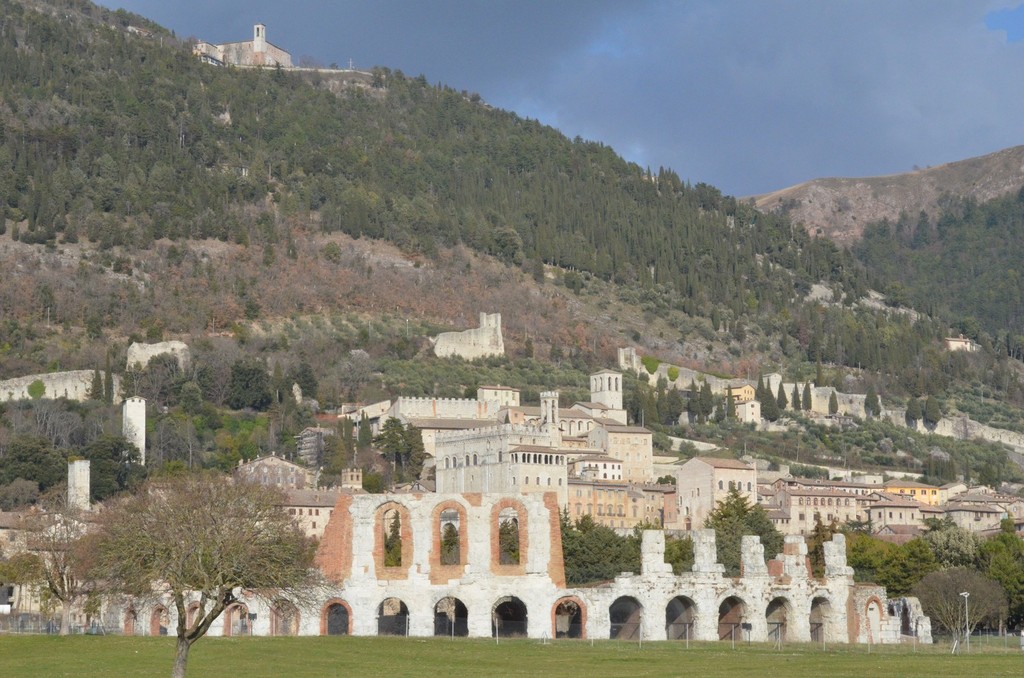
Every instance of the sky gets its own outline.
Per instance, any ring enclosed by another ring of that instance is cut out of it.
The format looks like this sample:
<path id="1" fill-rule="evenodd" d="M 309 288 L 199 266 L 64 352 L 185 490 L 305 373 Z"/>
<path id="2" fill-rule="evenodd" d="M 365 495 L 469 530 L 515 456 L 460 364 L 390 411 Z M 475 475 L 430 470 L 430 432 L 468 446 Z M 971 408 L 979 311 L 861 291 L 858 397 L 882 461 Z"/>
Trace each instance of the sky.
<path id="1" fill-rule="evenodd" d="M 617 0 L 287 0 L 101 0 L 101 4 L 142 14 L 178 34 L 218 43 L 251 39 L 253 23 L 266 23 L 268 40 L 299 58 L 365 69 L 380 65 L 481 95 L 486 102 L 555 127 L 568 136 L 603 142 L 626 158 L 650 169 L 673 168 L 685 181 L 709 183 L 736 197 L 763 193 L 819 177 L 858 177 L 900 173 L 989 153 L 1024 143 L 1024 9 L 1023 0 Z"/>

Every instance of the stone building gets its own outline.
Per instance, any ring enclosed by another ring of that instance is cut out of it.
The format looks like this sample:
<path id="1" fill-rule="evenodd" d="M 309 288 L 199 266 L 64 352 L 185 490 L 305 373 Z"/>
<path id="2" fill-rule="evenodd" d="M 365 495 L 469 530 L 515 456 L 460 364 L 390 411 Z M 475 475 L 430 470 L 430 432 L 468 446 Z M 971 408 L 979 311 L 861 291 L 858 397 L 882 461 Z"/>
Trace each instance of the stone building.
<path id="1" fill-rule="evenodd" d="M 708 515 L 714 510 L 716 503 L 725 497 L 731 489 L 736 488 L 746 497 L 750 504 L 757 504 L 757 471 L 754 466 L 738 460 L 707 457 L 695 457 L 682 465 L 676 472 L 676 489 L 677 514 L 676 523 L 671 528 L 689 530 L 702 527 Z"/>
<path id="2" fill-rule="evenodd" d="M 930 622 L 914 599 L 890 601 L 881 587 L 854 583 L 852 569 L 847 565 L 844 535 L 837 535 L 825 545 L 825 575 L 820 579 L 812 577 L 803 538 L 787 536 L 783 551 L 767 562 L 758 537 L 743 537 L 741 578 L 726 577 L 716 559 L 714 531 L 695 530 L 693 570 L 675 576 L 664 560 L 664 532 L 653 529 L 643 532 L 640 572 L 621 574 L 610 582 L 581 588 L 566 587 L 556 496 L 552 493 L 525 496 L 469 494 L 344 495 L 339 498 L 317 551 L 317 563 L 330 584 L 317 594 L 318 601 L 299 605 L 285 591 L 268 603 L 246 591 L 209 631 L 210 635 L 378 635 L 561 638 L 834 643 L 899 643 L 902 636 L 914 636 L 922 643 L 931 643 Z M 175 624 L 174 608 L 165 601 L 138 601 L 121 609 L 126 634 L 157 634 Z M 391 538 L 391 526 L 397 520 L 397 541 Z"/>
<path id="3" fill-rule="evenodd" d="M 435 338 L 431 339 L 435 355 L 439 357 L 448 357 L 455 356 L 470 360 L 479 358 L 504 355 L 504 347 L 501 326 L 501 317 L 500 313 L 489 314 L 481 312 L 479 317 L 480 327 L 459 332 L 450 332 L 442 333 Z"/>
<path id="4" fill-rule="evenodd" d="M 281 489 L 295 489 L 299 490 L 317 487 L 317 472 L 308 468 L 271 454 L 244 463 L 240 461 L 233 474 L 236 479 L 267 486 L 277 487 Z"/>
<path id="5" fill-rule="evenodd" d="M 640 524 L 662 527 L 666 525 L 666 512 L 673 512 L 675 508 L 675 487 L 671 485 L 645 484 L 577 478 L 570 478 L 568 482 L 568 497 L 565 507 L 573 522 L 587 515 L 597 524 L 621 530 L 630 530 Z"/>
<path id="6" fill-rule="evenodd" d="M 204 62 L 220 66 L 268 67 L 291 68 L 293 64 L 289 53 L 267 41 L 266 25 L 257 23 L 253 28 L 253 40 L 220 44 L 214 44 L 203 41 L 197 42 L 193 48 L 194 55 Z"/>

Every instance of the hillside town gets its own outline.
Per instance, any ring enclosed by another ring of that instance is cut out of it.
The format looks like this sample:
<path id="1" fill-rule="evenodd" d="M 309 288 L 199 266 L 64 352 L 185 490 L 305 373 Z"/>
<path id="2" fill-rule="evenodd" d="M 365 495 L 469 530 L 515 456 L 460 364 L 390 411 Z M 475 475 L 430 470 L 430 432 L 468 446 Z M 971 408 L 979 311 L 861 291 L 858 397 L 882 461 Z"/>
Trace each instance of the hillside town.
<path id="1" fill-rule="evenodd" d="M 317 546 L 316 564 L 329 584 L 317 607 L 290 601 L 286 595 L 265 610 L 257 600 L 233 604 L 210 634 L 501 635 L 572 637 L 734 639 L 738 628 L 755 640 L 888 643 L 910 636 L 928 643 L 930 624 L 913 598 L 889 600 L 883 587 L 854 583 L 841 528 L 855 528 L 891 544 L 904 544 L 945 523 L 984 537 L 997 534 L 1008 525 L 1024 533 L 1024 499 L 997 488 L 957 481 L 939 487 L 916 481 L 911 474 L 890 475 L 851 469 L 817 478 L 795 476 L 786 465 L 721 449 L 706 449 L 691 455 L 655 453 L 652 430 L 630 420 L 623 406 L 623 373 L 650 377 L 632 349 L 622 349 L 617 368 L 592 372 L 588 400 L 565 405 L 556 389 L 540 393 L 539 405 L 522 404 L 520 390 L 498 384 L 478 386 L 474 398 L 401 397 L 316 414 L 317 424 L 299 433 L 291 459 L 275 452 L 237 463 L 233 481 L 277 488 L 288 516 Z M 370 494 L 364 487 L 362 467 L 348 467 L 327 485 L 322 480 L 323 450 L 346 422 L 356 437 L 363 431 L 381 444 L 387 430 L 414 435 L 423 450 L 420 475 Z M 625 572 L 599 587 L 567 587 L 558 521 L 603 525 L 621 534 L 643 534 L 641 572 Z M 744 536 L 740 577 L 731 578 L 717 561 L 714 530 L 706 529 L 714 511 L 733 496 L 762 510 L 785 541 L 780 554 L 766 553 L 758 536 Z M 96 610 L 76 605 L 67 620 L 77 628 L 104 627 L 128 634 L 166 634 L 175 614 L 166 602 L 107 600 Z M 439 355 L 478 360 L 503 354 L 500 315 L 482 314 L 478 328 L 438 335 L 431 349 Z M 674 372 L 676 385 L 697 378 L 731 401 L 737 420 L 749 427 L 771 427 L 760 415 L 752 382 Z M 863 397 L 808 386 L 812 406 L 808 415 L 838 424 L 866 416 Z M 0 588 L 0 614 L 23 624 L 47 616 L 42 588 L 9 584 Z M 67 499 L 85 532 L 104 507 L 90 503 L 90 461 L 79 459 L 68 464 Z M 38 508 L 0 515 L 0 547 L 6 555 L 41 549 L 29 530 Z M 146 460 L 146 402 L 142 397 L 120 395 L 123 434 Z M 164 355 L 186 366 L 191 352 L 183 342 L 130 346 L 129 361 L 139 368 Z M 666 537 L 693 540 L 693 570 L 677 576 L 666 562 Z M 808 569 L 808 539 L 828 527 L 822 580 Z M 75 399 L 75 375 L 49 375 L 45 392 Z M 552 626 L 527 624 L 528 610 L 551 609 Z M 513 558 L 498 532 L 515 525 Z M 769 375 L 772 391 L 805 389 Z M 642 611 L 667 606 L 667 625 Z M 293 397 L 304 402 L 297 383 Z"/>

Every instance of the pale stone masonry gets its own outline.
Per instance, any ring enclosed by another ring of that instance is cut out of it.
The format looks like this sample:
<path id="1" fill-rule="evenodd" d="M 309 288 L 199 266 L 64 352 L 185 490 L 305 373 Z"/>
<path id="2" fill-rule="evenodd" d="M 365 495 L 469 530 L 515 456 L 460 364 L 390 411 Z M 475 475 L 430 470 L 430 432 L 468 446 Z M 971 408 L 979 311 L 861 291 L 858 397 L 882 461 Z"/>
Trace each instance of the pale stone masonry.
<path id="1" fill-rule="evenodd" d="M 890 602 L 880 586 L 854 584 L 852 569 L 847 565 L 845 538 L 838 534 L 825 547 L 825 577 L 811 577 L 806 545 L 801 537 L 787 537 L 784 549 L 766 564 L 758 537 L 742 539 L 742 577 L 726 577 L 716 559 L 714 531 L 694 531 L 695 566 L 677 576 L 664 561 L 665 537 L 663 531 L 644 531 L 640 572 L 622 574 L 602 584 L 580 588 L 566 587 L 556 494 L 521 495 L 472 494 L 342 495 L 336 505 L 318 549 L 317 562 L 329 583 L 311 604 L 296 606 L 285 591 L 271 606 L 242 592 L 239 603 L 210 629 L 210 635 L 382 635 L 494 637 L 516 635 L 539 639 L 569 638 L 772 642 L 899 643 L 902 635 L 915 635 L 921 643 L 931 643 L 930 623 L 913 598 Z M 107 613 L 123 620 L 126 633 L 158 632 L 175 624 L 175 612 L 167 602 L 138 601 Z M 400 565 L 386 564 L 384 541 L 394 515 L 400 516 Z M 501 556 L 500 524 L 507 521 L 518 538 L 518 558 L 511 562 Z M 458 534 L 442 563 L 441 534 L 454 529 Z"/>

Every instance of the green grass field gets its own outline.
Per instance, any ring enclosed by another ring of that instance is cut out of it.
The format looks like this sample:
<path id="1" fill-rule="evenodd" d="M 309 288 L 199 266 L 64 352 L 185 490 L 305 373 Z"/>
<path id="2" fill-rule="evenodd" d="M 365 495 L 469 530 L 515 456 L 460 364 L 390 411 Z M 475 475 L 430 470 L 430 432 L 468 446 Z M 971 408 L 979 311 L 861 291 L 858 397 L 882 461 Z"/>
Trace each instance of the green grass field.
<path id="1" fill-rule="evenodd" d="M 1006 650 L 1001 642 L 976 643 L 971 654 L 950 655 L 949 645 L 884 647 L 836 646 L 823 650 L 816 646 L 796 645 L 777 650 L 767 645 L 738 645 L 733 651 L 727 643 L 693 643 L 688 650 L 682 643 L 645 643 L 642 647 L 617 641 L 563 641 L 547 644 L 531 640 L 504 640 L 499 644 L 485 640 L 449 639 L 319 637 L 311 638 L 203 638 L 193 648 L 190 658 L 190 676 L 290 676 L 343 677 L 358 676 L 419 677 L 443 674 L 451 676 L 573 676 L 629 677 L 650 676 L 802 676 L 871 678 L 875 676 L 1010 676 L 1024 676 L 1024 655 L 1014 637 Z M 170 675 L 175 641 L 165 638 L 0 636 L 0 675 L 5 677 L 72 676 L 76 678 Z"/>

